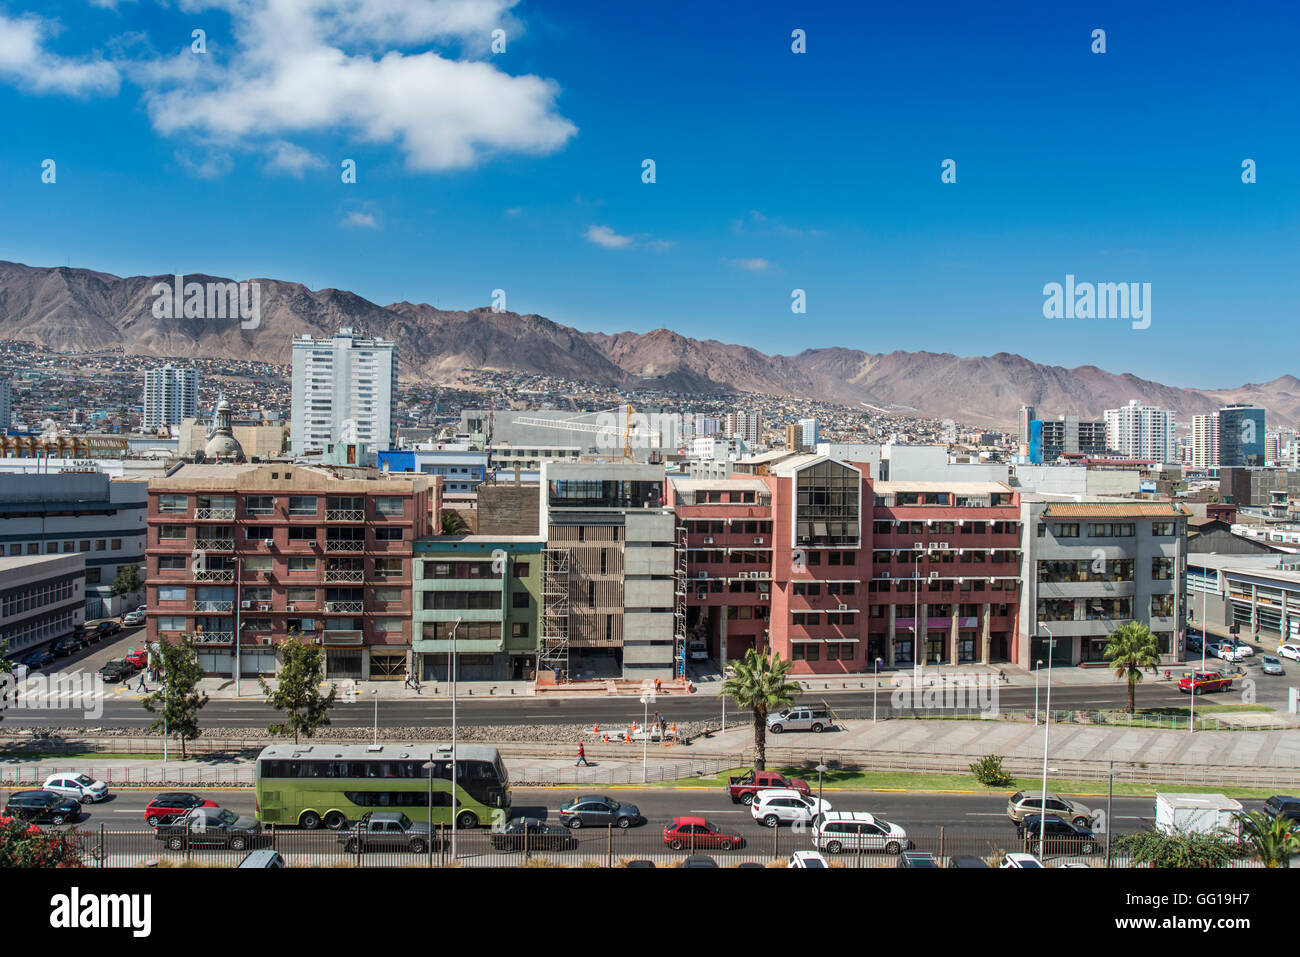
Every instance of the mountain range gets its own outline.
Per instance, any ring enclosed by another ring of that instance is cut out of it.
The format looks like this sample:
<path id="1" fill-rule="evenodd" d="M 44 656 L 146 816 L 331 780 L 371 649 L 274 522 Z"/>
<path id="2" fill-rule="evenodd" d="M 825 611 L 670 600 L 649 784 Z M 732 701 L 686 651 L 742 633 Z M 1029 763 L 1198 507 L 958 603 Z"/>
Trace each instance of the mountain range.
<path id="1" fill-rule="evenodd" d="M 969 357 L 929 352 L 870 353 L 852 348 L 811 349 L 792 355 L 769 355 L 748 346 L 691 338 L 667 329 L 609 334 L 579 331 L 541 316 L 480 308 L 467 311 L 441 310 L 424 303 L 397 302 L 384 307 L 342 289 L 311 290 L 301 284 L 272 279 L 248 280 L 260 284 L 260 323 L 246 330 L 233 320 L 156 318 L 154 286 L 172 282 L 173 276 L 118 276 L 72 267 L 45 268 L 0 261 L 0 339 L 25 340 L 55 351 L 84 352 L 121 348 L 125 353 L 173 358 L 201 356 L 238 358 L 288 364 L 294 335 L 328 336 L 344 325 L 397 342 L 402 376 L 434 383 L 455 384 L 464 369 L 526 372 L 566 377 L 618 388 L 657 388 L 686 394 L 749 392 L 832 401 L 860 408 L 866 405 L 988 427 L 1013 427 L 1021 404 L 1033 404 L 1044 418 L 1067 412 L 1091 419 L 1132 399 L 1177 411 L 1181 423 L 1233 401 L 1265 407 L 1270 425 L 1296 427 L 1300 420 L 1300 380 L 1291 375 L 1229 389 L 1195 389 L 1168 386 L 1127 373 L 1112 373 L 1090 365 L 1070 369 L 1039 364 L 1014 353 Z M 218 276 L 185 275 L 185 282 L 231 282 Z"/>

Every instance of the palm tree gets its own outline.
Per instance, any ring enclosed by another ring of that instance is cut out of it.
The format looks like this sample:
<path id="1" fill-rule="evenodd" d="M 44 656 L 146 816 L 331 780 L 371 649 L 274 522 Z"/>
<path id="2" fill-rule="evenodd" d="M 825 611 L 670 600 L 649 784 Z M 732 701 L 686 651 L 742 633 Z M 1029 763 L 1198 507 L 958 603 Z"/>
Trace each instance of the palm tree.
<path id="1" fill-rule="evenodd" d="M 1273 868 L 1287 867 L 1292 854 L 1300 853 L 1300 837 L 1292 830 L 1293 822 L 1280 813 L 1270 821 L 1261 811 L 1251 811 L 1236 815 L 1241 827 L 1242 841 L 1251 847 L 1266 867 Z"/>
<path id="2" fill-rule="evenodd" d="M 441 533 L 444 535 L 459 535 L 468 533 L 469 529 L 461 515 L 456 512 L 443 512 L 441 518 Z"/>
<path id="3" fill-rule="evenodd" d="M 1135 712 L 1135 686 L 1143 677 L 1143 670 L 1156 667 L 1159 662 L 1159 651 L 1155 637 L 1146 625 L 1138 622 L 1130 622 L 1114 630 L 1110 636 L 1110 641 L 1104 652 L 1104 657 L 1109 660 L 1118 678 L 1128 678 L 1128 700 L 1127 713 Z"/>
<path id="4" fill-rule="evenodd" d="M 769 712 L 792 704 L 795 695 L 803 689 L 797 684 L 786 680 L 792 661 L 782 661 L 778 652 L 770 656 L 760 654 L 754 647 L 746 650 L 744 661 L 731 661 L 735 673 L 723 684 L 722 693 L 731 697 L 740 708 L 752 710 L 756 770 L 765 770 L 765 750 L 766 722 Z"/>

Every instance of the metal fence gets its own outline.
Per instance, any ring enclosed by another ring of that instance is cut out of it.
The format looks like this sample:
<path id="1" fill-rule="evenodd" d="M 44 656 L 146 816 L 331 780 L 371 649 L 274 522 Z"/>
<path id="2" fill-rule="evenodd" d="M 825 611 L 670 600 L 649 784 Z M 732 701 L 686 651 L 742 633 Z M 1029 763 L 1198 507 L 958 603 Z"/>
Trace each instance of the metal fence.
<path id="1" fill-rule="evenodd" d="M 810 829 L 746 827 L 725 841 L 687 839 L 679 849 L 666 843 L 662 824 L 652 823 L 634 829 L 587 828 L 544 835 L 511 836 L 489 829 L 459 830 L 453 843 L 450 828 L 436 829 L 432 840 L 414 839 L 392 847 L 367 846 L 359 830 L 304 830 L 271 827 L 235 847 L 210 845 L 203 836 L 175 832 L 108 828 L 71 832 L 87 866 L 122 867 L 234 867 L 254 849 L 275 849 L 290 867 L 626 867 L 632 862 L 652 862 L 655 867 L 682 867 L 690 856 L 705 855 L 720 867 L 755 866 L 788 867 L 795 852 L 816 850 Z M 991 867 L 1000 867 L 1009 853 L 1036 851 L 1009 827 L 1006 835 L 974 835 L 940 829 L 910 834 L 908 850 L 929 853 L 939 867 L 959 866 L 955 859 L 969 867 L 971 857 Z M 1045 866 L 1129 867 L 1132 859 L 1118 853 L 1107 854 L 1103 837 L 1093 845 L 1050 846 L 1039 858 Z M 825 841 L 820 849 L 831 867 L 884 868 L 903 866 L 904 854 L 857 847 L 833 847 Z M 1258 861 L 1242 855 L 1228 867 L 1262 867 Z"/>

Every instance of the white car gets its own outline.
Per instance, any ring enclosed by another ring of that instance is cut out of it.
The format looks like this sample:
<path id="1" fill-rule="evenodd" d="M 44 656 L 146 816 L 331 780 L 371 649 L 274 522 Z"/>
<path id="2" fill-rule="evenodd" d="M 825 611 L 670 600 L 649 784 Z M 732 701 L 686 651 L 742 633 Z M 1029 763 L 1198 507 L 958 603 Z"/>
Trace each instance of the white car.
<path id="1" fill-rule="evenodd" d="M 822 816 L 814 825 L 812 842 L 815 848 L 831 854 L 849 853 L 860 851 L 884 852 L 890 854 L 898 854 L 911 847 L 906 830 L 899 825 L 886 821 L 866 812 L 838 812 L 830 811 Z"/>
<path id="2" fill-rule="evenodd" d="M 123 625 L 128 627 L 141 625 L 145 622 L 146 616 L 144 611 L 137 609 L 126 613 L 123 617 L 122 621 Z"/>
<path id="3" fill-rule="evenodd" d="M 1214 656 L 1226 661 L 1235 662 L 1240 661 L 1244 657 L 1236 646 L 1227 642 L 1222 642 L 1211 645 L 1208 649 L 1209 653 Z"/>
<path id="4" fill-rule="evenodd" d="M 1024 869 L 1041 868 L 1045 867 L 1042 863 L 1035 855 L 1027 853 L 1015 852 L 1006 855 L 1001 866 L 1003 868 L 1020 868 Z"/>
<path id="5" fill-rule="evenodd" d="M 829 868 L 829 864 L 823 856 L 818 851 L 797 851 L 791 857 L 788 868 Z"/>
<path id="6" fill-rule="evenodd" d="M 108 796 L 108 788 L 105 782 L 97 780 L 85 774 L 77 774 L 70 772 L 52 774 L 42 784 L 43 789 L 86 803 L 94 803 L 102 801 Z"/>
<path id="7" fill-rule="evenodd" d="M 755 820 L 769 827 L 776 827 L 782 824 L 810 824 L 818 815 L 830 810 L 832 806 L 827 802 L 804 795 L 797 791 L 790 789 L 775 788 L 758 791 L 751 806 L 751 814 Z"/>
<path id="8" fill-rule="evenodd" d="M 1284 644 L 1279 646 L 1278 651 L 1279 656 L 1295 660 L 1300 661 L 1300 645 L 1294 644 Z"/>

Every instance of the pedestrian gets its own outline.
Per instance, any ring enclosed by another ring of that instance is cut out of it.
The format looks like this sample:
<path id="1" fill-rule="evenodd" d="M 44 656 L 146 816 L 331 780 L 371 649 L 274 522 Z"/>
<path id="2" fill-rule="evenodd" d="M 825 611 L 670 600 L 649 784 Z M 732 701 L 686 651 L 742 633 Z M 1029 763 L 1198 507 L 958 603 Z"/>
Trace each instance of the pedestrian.
<path id="1" fill-rule="evenodd" d="M 404 687 L 409 688 L 413 688 L 412 678 L 412 674 L 408 671 L 408 672 L 404 679 Z"/>
<path id="2" fill-rule="evenodd" d="M 583 766 L 592 766 L 585 756 L 585 749 L 584 744 L 580 741 L 578 749 L 578 759 L 575 763 L 575 767 L 582 765 Z"/>
<path id="3" fill-rule="evenodd" d="M 655 678 L 654 682 L 655 684 L 655 689 L 656 693 L 660 693 L 661 689 L 662 683 L 660 678 Z"/>
<path id="4" fill-rule="evenodd" d="M 137 687 L 137 691 L 145 694 L 148 690 L 145 681 L 146 674 L 142 671 L 139 676 Z"/>

